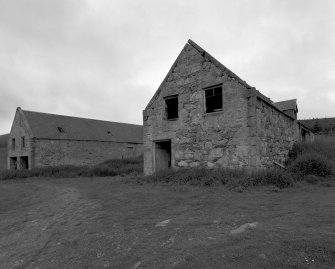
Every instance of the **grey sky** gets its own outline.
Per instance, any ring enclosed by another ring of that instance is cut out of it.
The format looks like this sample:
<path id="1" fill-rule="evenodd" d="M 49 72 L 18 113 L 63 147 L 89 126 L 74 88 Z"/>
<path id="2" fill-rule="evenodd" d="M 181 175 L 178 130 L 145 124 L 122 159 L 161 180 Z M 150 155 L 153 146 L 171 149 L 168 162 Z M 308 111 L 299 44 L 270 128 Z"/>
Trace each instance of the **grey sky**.
<path id="1" fill-rule="evenodd" d="M 142 112 L 187 40 L 192 39 L 240 77 L 275 101 L 298 98 L 299 118 L 322 117 L 335 117 L 335 1 L 289 0 L 266 0 L 170 1 L 148 0 L 136 1 L 112 0 L 0 0 L 0 134 L 9 132 L 17 105 L 27 110 L 141 124 Z"/>

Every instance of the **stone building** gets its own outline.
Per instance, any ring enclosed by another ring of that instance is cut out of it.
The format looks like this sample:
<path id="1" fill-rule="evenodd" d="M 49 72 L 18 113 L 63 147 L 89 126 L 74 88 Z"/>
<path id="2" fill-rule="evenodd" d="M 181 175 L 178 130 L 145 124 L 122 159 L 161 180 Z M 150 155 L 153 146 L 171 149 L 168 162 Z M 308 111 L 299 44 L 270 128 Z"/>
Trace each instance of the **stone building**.
<path id="1" fill-rule="evenodd" d="M 143 150 L 143 127 L 139 125 L 128 124 L 65 116 L 28 111 L 17 108 L 9 137 L 8 146 L 8 169 L 30 169 L 36 167 L 67 165 L 93 165 L 109 159 L 135 157 L 141 155 Z"/>
<path id="2" fill-rule="evenodd" d="M 274 103 L 268 98 L 242 80 L 194 42 L 189 40 L 179 55 L 163 81 L 143 112 L 144 132 L 144 174 L 151 174 L 158 171 L 171 168 L 192 167 L 228 167 L 232 168 L 243 167 L 252 169 L 263 168 L 283 164 L 291 147 L 295 141 L 305 138 L 307 132 L 310 136 L 309 139 L 313 139 L 313 135 L 310 130 L 297 122 L 297 111 L 296 100 Z M 302 130 L 306 133 L 301 135 Z"/>

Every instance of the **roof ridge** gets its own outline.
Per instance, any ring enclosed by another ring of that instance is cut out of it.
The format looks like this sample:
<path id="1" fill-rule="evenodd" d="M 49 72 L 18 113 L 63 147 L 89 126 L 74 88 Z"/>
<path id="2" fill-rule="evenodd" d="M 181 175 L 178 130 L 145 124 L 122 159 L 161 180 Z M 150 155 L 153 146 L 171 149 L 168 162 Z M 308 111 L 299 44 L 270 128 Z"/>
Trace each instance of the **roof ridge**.
<path id="1" fill-rule="evenodd" d="M 199 52 L 200 52 L 202 56 L 210 61 L 220 69 L 225 72 L 229 74 L 228 75 L 235 79 L 246 88 L 253 88 L 247 82 L 243 80 L 229 69 L 216 59 L 210 54 L 193 41 L 190 38 L 188 41 L 188 45 L 189 44 L 193 47 Z"/>

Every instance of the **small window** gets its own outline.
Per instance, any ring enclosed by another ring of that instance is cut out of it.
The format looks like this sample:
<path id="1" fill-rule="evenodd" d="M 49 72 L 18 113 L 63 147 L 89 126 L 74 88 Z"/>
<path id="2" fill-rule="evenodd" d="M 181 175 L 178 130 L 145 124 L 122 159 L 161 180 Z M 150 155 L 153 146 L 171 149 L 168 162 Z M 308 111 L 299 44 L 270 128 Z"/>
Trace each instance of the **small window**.
<path id="1" fill-rule="evenodd" d="M 109 131 L 107 131 L 107 133 L 109 136 L 113 136 L 113 134 Z"/>
<path id="2" fill-rule="evenodd" d="M 15 138 L 13 138 L 12 141 L 12 149 L 15 150 Z"/>
<path id="3" fill-rule="evenodd" d="M 167 119 L 177 119 L 178 117 L 178 95 L 174 95 L 176 96 L 170 96 L 166 98 L 165 99 L 166 107 Z"/>
<path id="4" fill-rule="evenodd" d="M 218 111 L 222 110 L 223 106 L 222 97 L 222 86 L 220 85 L 221 86 L 217 86 L 205 89 L 205 95 L 206 109 L 206 113 L 209 113 Z"/>
<path id="5" fill-rule="evenodd" d="M 25 136 L 21 137 L 21 142 L 22 148 L 25 148 L 26 144 L 25 146 L 25 137 L 23 137 Z"/>
<path id="6" fill-rule="evenodd" d="M 61 127 L 57 127 L 59 132 L 62 133 L 64 133 L 64 129 Z"/>

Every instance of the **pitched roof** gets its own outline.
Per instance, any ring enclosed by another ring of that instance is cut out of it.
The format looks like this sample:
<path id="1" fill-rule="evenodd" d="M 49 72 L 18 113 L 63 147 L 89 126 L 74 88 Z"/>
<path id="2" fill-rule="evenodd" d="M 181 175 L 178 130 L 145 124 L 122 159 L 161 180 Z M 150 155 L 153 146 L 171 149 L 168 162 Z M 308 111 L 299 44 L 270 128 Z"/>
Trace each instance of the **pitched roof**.
<path id="1" fill-rule="evenodd" d="M 193 41 L 190 38 L 174 62 L 169 71 L 162 82 L 157 90 L 147 105 L 145 109 L 146 111 L 157 98 L 165 81 L 166 81 L 176 65 L 184 50 L 189 46 L 193 47 L 194 49 L 198 51 L 200 55 L 213 64 L 219 69 L 226 73 L 231 79 L 236 81 L 246 88 L 252 92 L 252 94 L 263 100 L 276 109 L 281 113 L 286 116 L 293 120 L 295 119 L 285 113 L 279 108 L 278 108 L 272 100 L 261 93 L 254 87 L 251 86 L 226 67 Z M 296 99 L 295 100 L 296 103 Z"/>
<path id="2" fill-rule="evenodd" d="M 161 90 L 161 88 L 165 82 L 176 65 L 183 52 L 187 46 L 191 46 L 192 47 L 199 52 L 200 55 L 213 64 L 219 69 L 226 73 L 229 77 L 238 82 L 242 85 L 248 89 L 254 88 L 252 87 L 240 78 L 216 59 L 206 51 L 190 39 L 189 39 L 183 49 L 180 53 L 175 61 L 167 74 L 157 90 L 154 95 L 149 102 L 145 109 L 148 109 L 151 105 L 156 99 Z M 271 101 L 271 100 L 266 97 L 257 91 L 258 92 L 260 97 Z"/>
<path id="3" fill-rule="evenodd" d="M 297 106 L 297 100 L 295 99 L 290 99 L 292 100 L 287 100 L 279 102 L 275 102 L 274 105 L 279 108 L 279 109 L 283 111 L 290 110 L 294 110 L 298 111 Z"/>
<path id="4" fill-rule="evenodd" d="M 30 111 L 21 110 L 30 128 L 33 137 L 44 139 L 78 140 L 91 141 L 119 142 L 142 143 L 143 135 L 143 127 L 140 125 L 105 121 L 60 115 L 43 113 Z"/>

